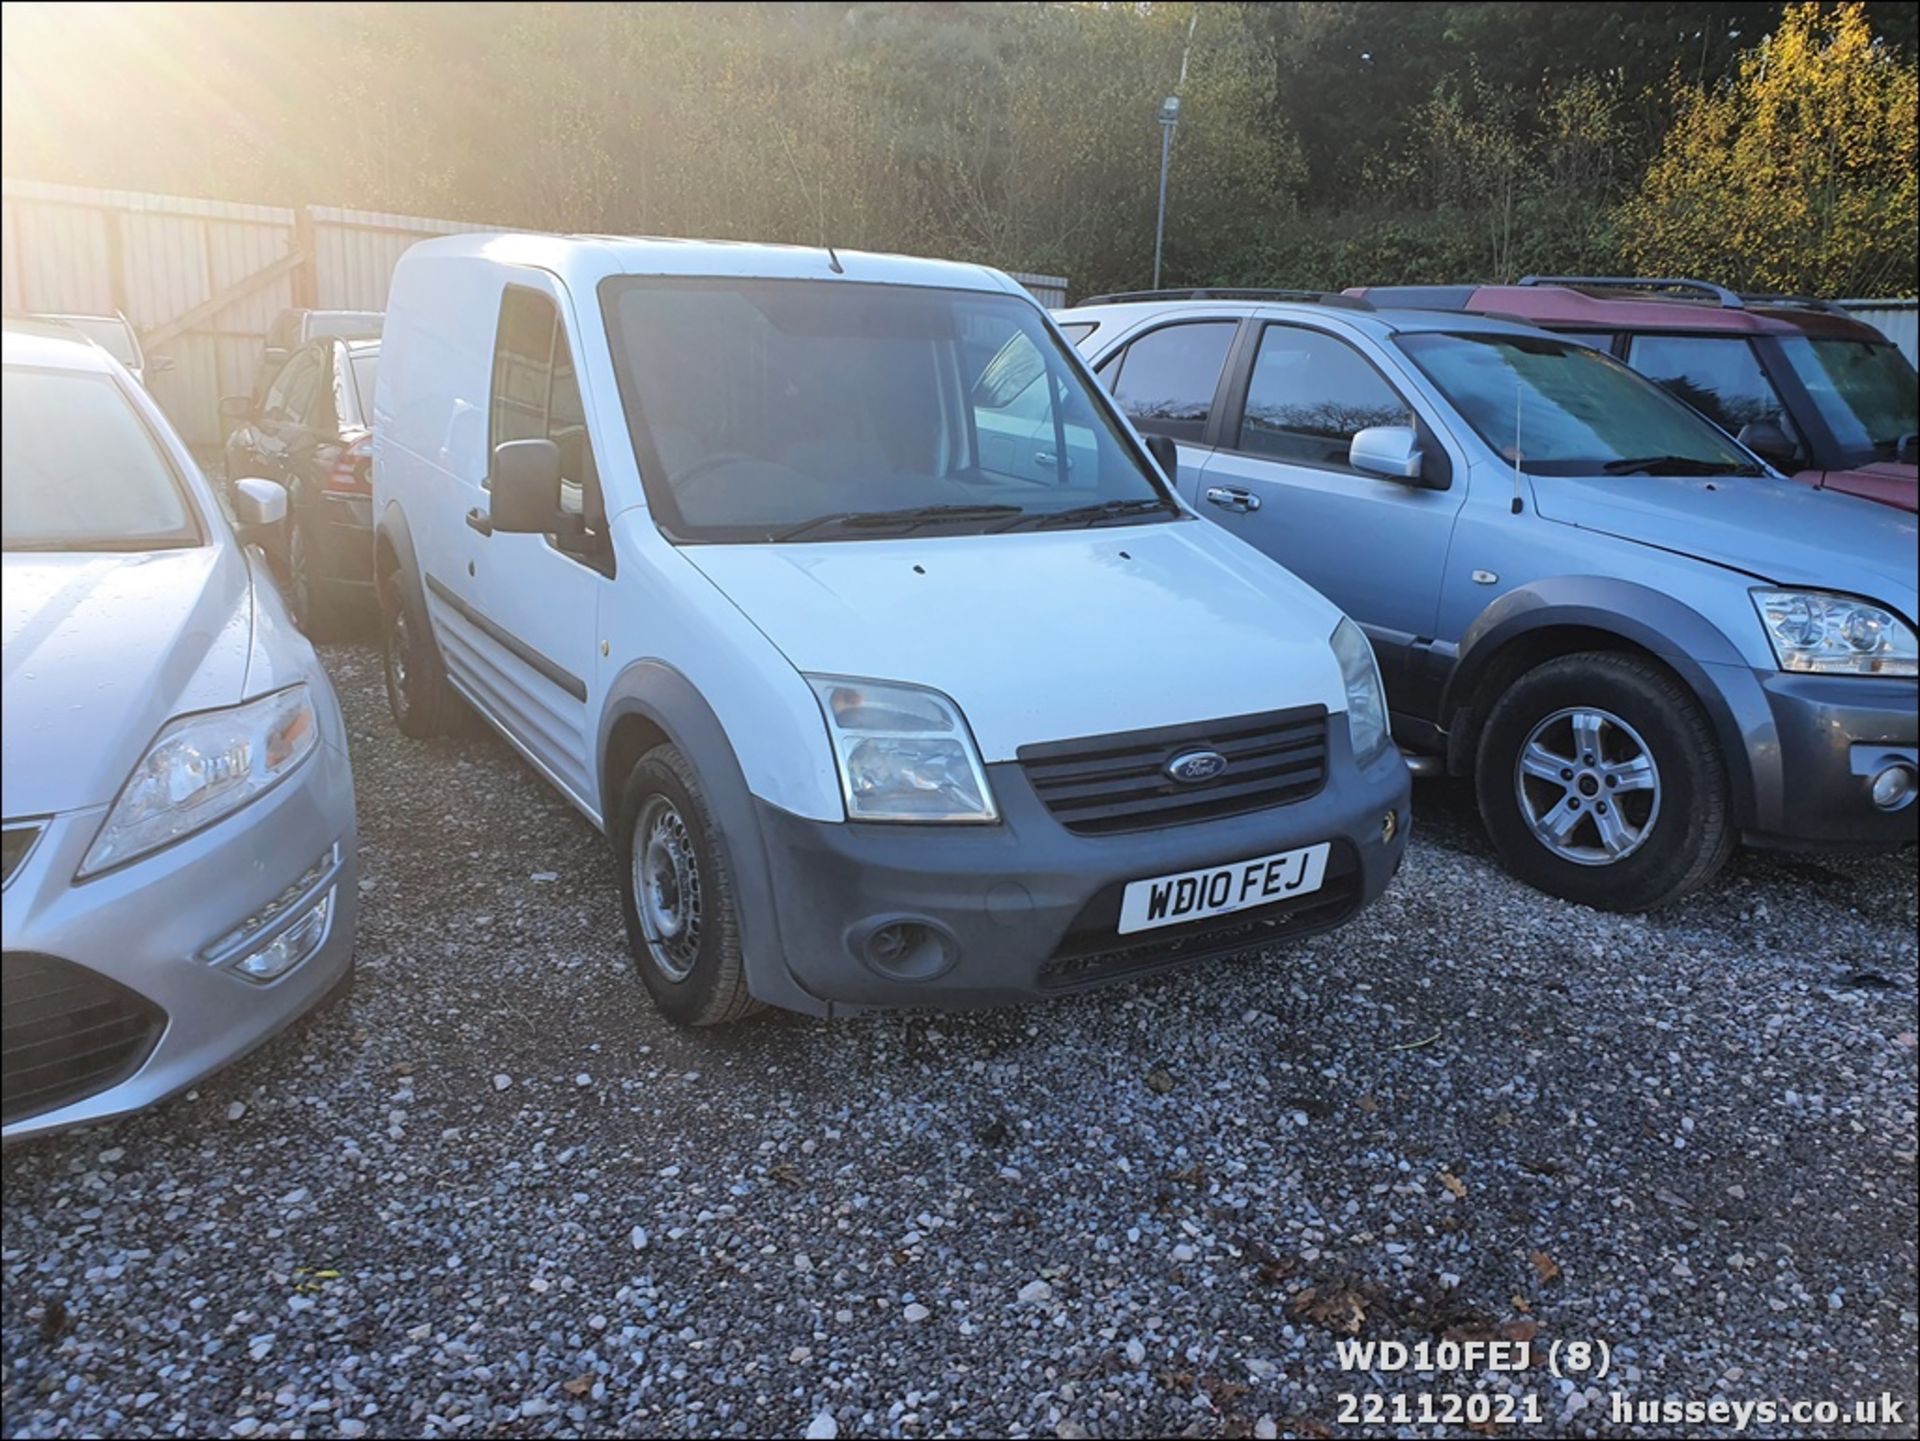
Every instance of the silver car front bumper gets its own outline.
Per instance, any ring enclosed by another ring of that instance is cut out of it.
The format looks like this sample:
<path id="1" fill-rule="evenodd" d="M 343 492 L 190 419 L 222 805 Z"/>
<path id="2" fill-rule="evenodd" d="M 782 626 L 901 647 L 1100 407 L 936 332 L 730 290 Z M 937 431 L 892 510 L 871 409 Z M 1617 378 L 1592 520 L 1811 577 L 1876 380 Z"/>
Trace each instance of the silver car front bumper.
<path id="1" fill-rule="evenodd" d="M 323 997 L 350 970 L 357 917 L 358 881 L 352 781 L 347 758 L 330 737 L 292 775 L 259 799 L 203 831 L 107 874 L 76 883 L 73 878 L 105 815 L 102 806 L 51 817 L 5 884 L 3 935 L 6 970 L 6 1141 L 115 1117 L 165 1099 L 261 1044 Z M 249 980 L 237 967 L 304 923 L 303 958 L 270 981 Z"/>

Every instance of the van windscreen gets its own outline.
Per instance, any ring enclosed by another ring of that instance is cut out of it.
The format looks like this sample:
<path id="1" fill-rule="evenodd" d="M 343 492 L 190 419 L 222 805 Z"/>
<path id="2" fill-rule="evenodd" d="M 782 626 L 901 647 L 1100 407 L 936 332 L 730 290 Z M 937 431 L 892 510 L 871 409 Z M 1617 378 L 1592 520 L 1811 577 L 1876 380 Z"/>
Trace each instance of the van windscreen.
<path id="1" fill-rule="evenodd" d="M 876 539 L 901 534 L 1134 523 L 1175 518 L 1180 510 L 1030 301 L 1010 294 L 839 281 L 625 278 L 603 282 L 602 298 L 619 384 L 650 506 L 670 537 L 699 542 Z"/>

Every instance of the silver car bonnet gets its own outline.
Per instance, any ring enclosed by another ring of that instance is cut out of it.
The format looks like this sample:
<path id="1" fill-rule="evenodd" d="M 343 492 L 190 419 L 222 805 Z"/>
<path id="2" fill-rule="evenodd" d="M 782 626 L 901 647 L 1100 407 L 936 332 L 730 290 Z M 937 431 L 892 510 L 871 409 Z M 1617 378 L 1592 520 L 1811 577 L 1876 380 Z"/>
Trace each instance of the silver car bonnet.
<path id="1" fill-rule="evenodd" d="M 1543 517 L 1736 569 L 1771 583 L 1863 595 L 1914 619 L 1920 530 L 1914 517 L 1885 506 L 1771 477 L 1537 476 L 1531 479 L 1537 507 Z"/>
<path id="2" fill-rule="evenodd" d="M 111 802 L 161 726 L 174 715 L 238 702 L 249 665 L 253 612 L 249 567 L 235 546 L 216 545 L 125 554 L 13 552 L 1 557 L 4 749 L 0 756 L 0 790 L 6 818 L 50 814 Z"/>

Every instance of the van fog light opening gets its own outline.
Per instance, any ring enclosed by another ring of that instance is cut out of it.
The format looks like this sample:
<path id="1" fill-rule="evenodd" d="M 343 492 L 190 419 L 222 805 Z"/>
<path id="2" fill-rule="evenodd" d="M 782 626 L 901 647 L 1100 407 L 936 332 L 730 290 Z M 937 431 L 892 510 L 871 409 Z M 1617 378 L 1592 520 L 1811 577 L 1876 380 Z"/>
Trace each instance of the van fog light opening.
<path id="1" fill-rule="evenodd" d="M 895 915 L 869 918 L 848 934 L 849 949 L 869 968 L 892 980 L 929 981 L 950 970 L 959 957 L 958 941 L 945 927 L 921 917 Z"/>

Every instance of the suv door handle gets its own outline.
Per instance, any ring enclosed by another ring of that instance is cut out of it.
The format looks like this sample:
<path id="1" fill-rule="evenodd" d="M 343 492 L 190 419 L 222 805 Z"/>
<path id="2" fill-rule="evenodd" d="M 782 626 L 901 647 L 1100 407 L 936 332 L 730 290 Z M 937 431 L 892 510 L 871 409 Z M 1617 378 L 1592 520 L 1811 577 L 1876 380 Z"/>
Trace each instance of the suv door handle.
<path id="1" fill-rule="evenodd" d="M 1261 505 L 1260 497 L 1244 489 L 1236 487 L 1213 486 L 1206 489 L 1205 498 L 1211 504 L 1239 513 L 1257 511 Z"/>
<path id="2" fill-rule="evenodd" d="M 490 536 L 493 532 L 494 528 L 489 516 L 475 506 L 466 513 L 465 520 L 467 525 L 484 536 Z"/>

